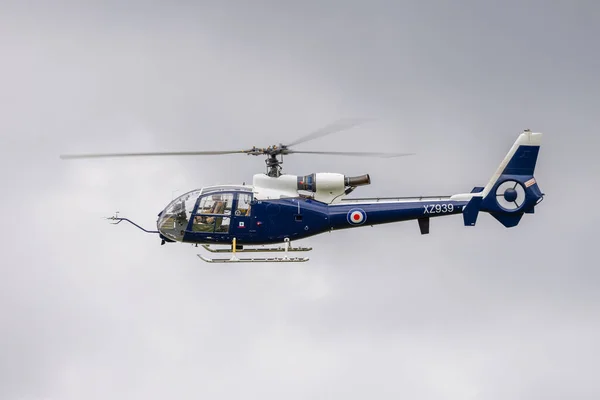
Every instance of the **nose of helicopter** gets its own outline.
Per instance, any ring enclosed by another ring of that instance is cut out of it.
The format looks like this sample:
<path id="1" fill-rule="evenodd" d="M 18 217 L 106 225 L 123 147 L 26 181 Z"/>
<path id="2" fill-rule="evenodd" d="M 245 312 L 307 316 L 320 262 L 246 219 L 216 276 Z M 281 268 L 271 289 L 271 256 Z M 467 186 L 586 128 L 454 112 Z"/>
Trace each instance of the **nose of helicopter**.
<path id="1" fill-rule="evenodd" d="M 159 215 L 157 222 L 157 230 L 165 237 L 171 240 L 176 241 L 182 241 L 185 230 L 187 225 L 184 218 L 168 209 L 164 209 Z"/>
<path id="2" fill-rule="evenodd" d="M 199 190 L 187 193 L 175 199 L 158 215 L 157 226 L 158 231 L 165 237 L 172 240 L 182 242 L 195 202 L 200 192 Z"/>

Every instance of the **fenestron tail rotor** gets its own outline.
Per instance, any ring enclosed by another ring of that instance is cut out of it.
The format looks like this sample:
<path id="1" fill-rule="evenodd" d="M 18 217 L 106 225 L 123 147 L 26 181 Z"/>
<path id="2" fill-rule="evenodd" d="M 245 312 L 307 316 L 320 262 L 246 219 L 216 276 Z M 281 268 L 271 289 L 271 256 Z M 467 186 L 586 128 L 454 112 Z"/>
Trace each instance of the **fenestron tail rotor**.
<path id="1" fill-rule="evenodd" d="M 335 122 L 300 138 L 285 145 L 281 144 L 262 148 L 253 147 L 249 149 L 243 150 L 209 151 L 185 151 L 161 152 L 117 153 L 103 153 L 69 154 L 61 155 L 60 158 L 65 160 L 78 159 L 109 158 L 140 157 L 169 156 L 200 156 L 217 155 L 244 154 L 257 156 L 262 155 L 266 155 L 267 175 L 276 177 L 281 174 L 281 167 L 283 155 L 295 154 L 335 155 L 346 156 L 389 158 L 404 156 L 414 155 L 414 153 L 358 152 L 322 151 L 298 150 L 289 149 L 290 147 L 302 143 L 334 133 L 349 129 L 370 120 L 363 118 L 352 118 L 350 119 L 342 119 Z"/>
<path id="2" fill-rule="evenodd" d="M 519 209 L 523 204 L 525 200 L 526 196 L 525 189 L 522 184 L 517 181 L 513 180 L 507 180 L 502 183 L 497 187 L 496 192 L 496 199 L 499 205 L 504 209 L 508 211 L 515 211 Z"/>

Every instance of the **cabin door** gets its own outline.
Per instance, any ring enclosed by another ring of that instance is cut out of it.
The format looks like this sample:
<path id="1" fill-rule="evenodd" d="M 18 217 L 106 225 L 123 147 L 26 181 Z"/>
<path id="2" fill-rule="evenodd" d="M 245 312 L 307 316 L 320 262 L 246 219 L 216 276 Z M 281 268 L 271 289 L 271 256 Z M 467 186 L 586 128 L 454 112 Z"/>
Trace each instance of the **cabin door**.
<path id="1" fill-rule="evenodd" d="M 229 233 L 234 237 L 241 239 L 255 236 L 256 232 L 254 221 L 253 211 L 251 205 L 253 197 L 253 193 L 237 193 L 237 200 L 234 206 L 233 217 L 233 222 Z"/>

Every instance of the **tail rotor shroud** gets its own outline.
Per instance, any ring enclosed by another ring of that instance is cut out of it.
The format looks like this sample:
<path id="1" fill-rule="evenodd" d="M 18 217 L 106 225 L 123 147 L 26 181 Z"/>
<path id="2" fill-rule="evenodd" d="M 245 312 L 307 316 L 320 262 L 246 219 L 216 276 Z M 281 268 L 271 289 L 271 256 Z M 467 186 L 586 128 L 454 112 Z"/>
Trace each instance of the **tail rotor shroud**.
<path id="1" fill-rule="evenodd" d="M 499 206 L 505 211 L 510 212 L 518 211 L 524 204 L 526 197 L 525 189 L 520 182 L 513 180 L 507 180 L 498 185 L 496 192 L 496 200 Z"/>

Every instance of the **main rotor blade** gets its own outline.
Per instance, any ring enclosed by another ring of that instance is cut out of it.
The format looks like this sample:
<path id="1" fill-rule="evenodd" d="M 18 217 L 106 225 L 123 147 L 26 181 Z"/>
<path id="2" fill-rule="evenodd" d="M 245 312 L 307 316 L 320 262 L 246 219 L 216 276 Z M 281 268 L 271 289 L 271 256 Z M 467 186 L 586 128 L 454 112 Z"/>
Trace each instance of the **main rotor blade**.
<path id="1" fill-rule="evenodd" d="M 374 157 L 385 158 L 389 158 L 405 156 L 415 155 L 415 153 L 392 153 L 370 152 L 346 152 L 324 151 L 303 151 L 289 150 L 288 153 L 309 154 L 333 155 L 352 156 Z"/>
<path id="2" fill-rule="evenodd" d="M 108 153 L 86 154 L 76 154 L 60 155 L 60 159 L 74 159 L 97 158 L 122 157 L 133 157 L 156 156 L 180 156 L 203 155 L 214 155 L 235 154 L 246 153 L 249 151 L 242 150 L 240 151 L 194 151 L 186 152 L 188 151 L 176 152 L 160 152 L 138 153 Z"/>
<path id="3" fill-rule="evenodd" d="M 320 129 L 302 137 L 286 145 L 288 147 L 296 145 L 311 140 L 328 135 L 329 134 L 349 129 L 355 126 L 359 125 L 363 123 L 372 120 L 365 118 L 350 118 L 348 119 L 342 119 L 335 122 Z"/>

